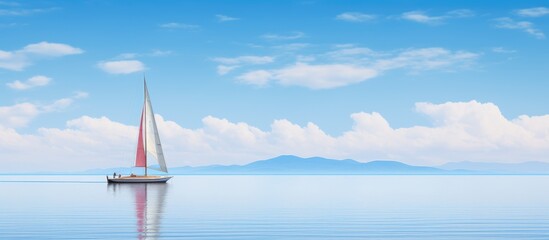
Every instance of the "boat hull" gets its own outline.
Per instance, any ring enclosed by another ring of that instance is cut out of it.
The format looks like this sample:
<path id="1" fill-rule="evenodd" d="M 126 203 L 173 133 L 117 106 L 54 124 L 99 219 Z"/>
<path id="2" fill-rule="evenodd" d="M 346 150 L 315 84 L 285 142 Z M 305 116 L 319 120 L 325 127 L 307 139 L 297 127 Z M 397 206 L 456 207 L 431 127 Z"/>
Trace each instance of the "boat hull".
<path id="1" fill-rule="evenodd" d="M 169 179 L 173 178 L 170 176 L 126 176 L 128 177 L 112 178 L 107 178 L 108 183 L 166 183 Z"/>

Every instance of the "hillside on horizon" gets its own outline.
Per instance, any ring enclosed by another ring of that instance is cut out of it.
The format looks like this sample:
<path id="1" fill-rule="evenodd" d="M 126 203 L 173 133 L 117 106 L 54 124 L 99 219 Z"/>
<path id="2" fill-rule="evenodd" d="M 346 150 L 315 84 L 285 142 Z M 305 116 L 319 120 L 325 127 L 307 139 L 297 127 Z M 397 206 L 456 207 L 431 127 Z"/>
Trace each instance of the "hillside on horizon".
<path id="1" fill-rule="evenodd" d="M 282 155 L 269 159 L 261 160 L 243 165 L 214 165 L 194 167 L 188 166 L 169 168 L 169 174 L 206 175 L 220 174 L 227 175 L 250 174 L 250 175 L 273 174 L 291 174 L 296 175 L 300 174 L 341 175 L 348 174 L 357 175 L 364 174 L 372 175 L 395 174 L 411 175 L 432 174 L 474 174 L 474 172 L 466 170 L 455 170 L 441 169 L 436 167 L 414 166 L 395 161 L 383 160 L 372 161 L 364 163 L 349 159 L 339 160 L 317 157 L 303 158 L 291 155 Z M 85 174 L 112 174 L 113 172 L 142 174 L 142 169 L 134 168 L 128 168 L 93 169 L 81 173 Z M 152 174 L 164 174 L 162 173 L 149 170 Z"/>
<path id="2" fill-rule="evenodd" d="M 302 158 L 294 155 L 282 155 L 271 159 L 260 160 L 244 165 L 214 165 L 193 167 L 189 166 L 169 168 L 169 174 L 180 175 L 293 175 L 370 175 L 451 175 L 508 174 L 523 174 L 527 175 L 532 174 L 549 174 L 549 163 L 539 162 L 509 163 L 494 163 L 474 162 L 466 161 L 449 163 L 434 167 L 426 166 L 416 166 L 403 163 L 398 161 L 384 160 L 376 160 L 368 162 L 359 162 L 355 160 L 349 159 L 340 160 L 317 157 Z M 41 172 L 35 174 L 104 174 L 111 175 L 113 172 L 125 174 L 133 173 L 138 174 L 143 174 L 143 168 L 127 167 L 117 167 L 119 168 L 95 169 L 77 172 Z M 160 172 L 149 168 L 149 174 L 164 175 L 167 173 Z"/>

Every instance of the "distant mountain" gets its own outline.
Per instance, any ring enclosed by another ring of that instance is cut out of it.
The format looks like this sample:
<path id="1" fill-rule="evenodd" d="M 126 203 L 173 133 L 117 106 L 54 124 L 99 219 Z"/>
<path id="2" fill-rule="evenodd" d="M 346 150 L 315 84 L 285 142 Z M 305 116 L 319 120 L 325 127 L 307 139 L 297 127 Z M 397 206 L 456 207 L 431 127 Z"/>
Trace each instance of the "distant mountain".
<path id="1" fill-rule="evenodd" d="M 354 160 L 337 160 L 318 157 L 306 158 L 302 158 L 290 155 L 283 155 L 270 159 L 257 161 L 244 165 L 216 165 L 196 167 L 177 167 L 169 169 L 170 174 L 188 174 L 192 175 L 225 174 L 233 175 L 244 174 L 368 174 L 372 175 L 377 174 L 451 174 L 456 172 L 429 167 L 417 166 L 413 166 L 394 161 L 375 161 L 364 163 L 358 162 Z M 117 168 L 115 169 L 99 169 L 86 171 L 85 174 L 111 174 L 114 172 L 127 173 L 131 172 L 141 174 L 142 170 L 135 168 Z"/>
<path id="2" fill-rule="evenodd" d="M 496 174 L 549 174 L 549 163 L 535 162 L 529 162 L 513 164 L 465 162 L 454 162 L 435 167 L 415 166 L 409 165 L 396 161 L 373 161 L 364 163 L 349 159 L 343 160 L 337 160 L 318 157 L 305 158 L 289 155 L 283 155 L 270 159 L 257 161 L 244 165 L 215 165 L 196 167 L 177 167 L 169 169 L 169 174 L 202 175 L 216 174 L 233 175 L 250 174 L 248 175 L 277 174 L 322 174 L 326 175 L 333 174 L 380 175 L 396 174 L 403 175 L 455 175 Z M 138 174 L 143 174 L 143 168 L 127 167 L 129 168 L 122 168 L 96 169 L 71 174 L 103 174 L 112 175 L 113 172 L 125 174 L 133 173 Z M 151 169 L 148 173 L 158 175 L 166 174 Z M 57 174 L 70 174 L 68 173 L 54 173 Z"/>
<path id="3" fill-rule="evenodd" d="M 354 160 L 340 160 L 328 159 L 319 157 L 305 158 L 289 155 L 284 155 L 270 159 L 253 162 L 245 165 L 233 165 L 229 166 L 217 165 L 201 167 L 182 167 L 170 169 L 170 173 L 177 174 L 442 174 L 452 172 L 431 167 L 413 166 L 394 161 L 375 161 L 364 163 L 358 162 Z"/>
<path id="4" fill-rule="evenodd" d="M 462 162 L 454 162 L 445 164 L 437 167 L 438 168 L 446 170 L 452 170 L 456 171 L 462 170 L 466 170 L 484 173 L 485 174 L 549 174 L 549 163 L 540 162 L 536 162 L 510 163 L 496 163 L 476 162 L 464 161 Z"/>

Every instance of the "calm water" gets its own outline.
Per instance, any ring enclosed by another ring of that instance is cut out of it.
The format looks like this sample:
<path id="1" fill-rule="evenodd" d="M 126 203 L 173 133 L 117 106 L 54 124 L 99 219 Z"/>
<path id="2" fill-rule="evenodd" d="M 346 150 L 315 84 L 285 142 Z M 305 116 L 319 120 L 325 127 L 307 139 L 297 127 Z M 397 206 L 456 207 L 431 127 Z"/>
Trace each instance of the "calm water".
<path id="1" fill-rule="evenodd" d="M 167 184 L 106 184 L 103 176 L 0 176 L 0 239 L 93 239 L 97 238 L 110 239 L 549 239 L 549 176 L 176 176 Z"/>

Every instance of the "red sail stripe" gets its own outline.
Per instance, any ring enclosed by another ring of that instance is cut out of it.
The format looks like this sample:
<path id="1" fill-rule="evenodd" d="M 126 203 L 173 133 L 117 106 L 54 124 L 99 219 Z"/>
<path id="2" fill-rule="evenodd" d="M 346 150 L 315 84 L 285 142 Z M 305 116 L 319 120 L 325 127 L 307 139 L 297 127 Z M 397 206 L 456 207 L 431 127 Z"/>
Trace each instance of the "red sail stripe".
<path id="1" fill-rule="evenodd" d="M 144 150 L 143 139 L 143 122 L 144 114 L 144 110 L 143 108 L 141 119 L 139 130 L 138 144 L 137 146 L 136 159 L 135 166 L 138 167 L 146 167 L 146 154 Z"/>

